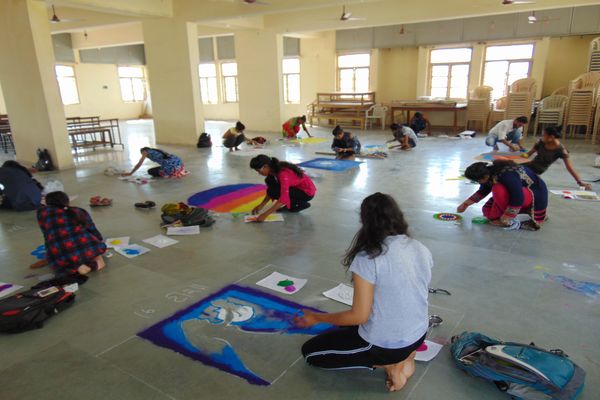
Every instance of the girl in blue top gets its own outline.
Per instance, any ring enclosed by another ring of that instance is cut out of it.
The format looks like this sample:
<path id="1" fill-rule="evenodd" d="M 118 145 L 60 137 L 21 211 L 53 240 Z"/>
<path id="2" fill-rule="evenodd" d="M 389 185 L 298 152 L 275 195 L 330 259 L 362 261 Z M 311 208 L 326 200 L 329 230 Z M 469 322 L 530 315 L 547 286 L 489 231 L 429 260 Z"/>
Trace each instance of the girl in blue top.
<path id="1" fill-rule="evenodd" d="M 146 147 L 143 147 L 140 151 L 142 156 L 131 172 L 122 174 L 122 176 L 130 176 L 138 170 L 146 158 L 160 165 L 159 167 L 150 168 L 147 172 L 150 175 L 154 177 L 165 177 L 169 178 L 174 177 L 178 178 L 186 175 L 186 170 L 185 172 L 183 161 L 176 155 L 167 153 L 159 149 Z"/>
<path id="2" fill-rule="evenodd" d="M 354 284 L 353 306 L 349 311 L 328 314 L 303 311 L 303 315 L 294 319 L 297 325 L 304 328 L 319 323 L 327 323 L 341 327 L 312 338 L 303 345 L 302 353 L 307 363 L 325 369 L 384 368 L 387 375 L 386 385 L 389 391 L 400 390 L 414 373 L 416 350 L 423 343 L 428 327 L 428 289 L 433 263 L 431 253 L 424 245 L 407 235 L 408 226 L 399 207 L 392 197 L 378 192 L 365 198 L 361 205 L 361 227 L 346 253 L 343 263 L 351 271 Z"/>

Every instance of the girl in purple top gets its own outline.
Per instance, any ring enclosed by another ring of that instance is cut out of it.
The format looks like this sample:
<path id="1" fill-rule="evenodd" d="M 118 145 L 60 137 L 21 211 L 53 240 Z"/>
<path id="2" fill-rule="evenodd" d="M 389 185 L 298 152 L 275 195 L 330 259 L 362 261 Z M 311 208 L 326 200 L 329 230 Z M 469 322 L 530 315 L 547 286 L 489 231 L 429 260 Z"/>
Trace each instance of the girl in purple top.
<path id="1" fill-rule="evenodd" d="M 253 209 L 252 214 L 258 214 L 269 201 L 274 201 L 274 204 L 268 209 L 258 215 L 256 222 L 262 222 L 271 214 L 284 207 L 293 212 L 297 212 L 310 207 L 310 202 L 316 193 L 316 187 L 310 178 L 297 166 L 291 163 L 285 162 L 280 162 L 277 158 L 264 155 L 258 155 L 251 160 L 250 167 L 266 178 L 267 191 L 266 195 L 261 203 Z"/>

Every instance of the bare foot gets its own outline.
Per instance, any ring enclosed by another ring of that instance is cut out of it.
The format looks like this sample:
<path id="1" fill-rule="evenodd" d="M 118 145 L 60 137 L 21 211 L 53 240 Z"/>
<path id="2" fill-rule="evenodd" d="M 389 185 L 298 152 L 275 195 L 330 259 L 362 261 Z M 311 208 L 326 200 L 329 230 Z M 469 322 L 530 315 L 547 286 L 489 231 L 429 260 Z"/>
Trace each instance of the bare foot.
<path id="1" fill-rule="evenodd" d="M 415 363 L 416 351 L 414 351 L 407 359 L 399 363 L 389 365 L 375 366 L 377 368 L 383 368 L 385 371 L 387 376 L 386 381 L 386 387 L 391 392 L 401 390 L 406 384 L 408 380 L 415 372 Z"/>
<path id="2" fill-rule="evenodd" d="M 414 373 L 416 369 L 415 360 L 416 355 L 416 351 L 414 351 L 409 357 L 408 359 L 403 362 L 404 363 L 403 370 L 403 374 L 406 378 L 408 380 Z"/>
<path id="3" fill-rule="evenodd" d="M 106 266 L 106 264 L 102 256 L 97 256 L 94 260 L 97 264 L 97 271 L 101 270 L 102 269 Z"/>
<path id="4" fill-rule="evenodd" d="M 90 273 L 91 272 L 91 268 L 88 266 L 84 264 L 79 267 L 78 266 L 77 272 L 82 275 L 86 275 Z"/>
<path id="5" fill-rule="evenodd" d="M 386 384 L 387 389 L 391 392 L 400 390 L 406 385 L 407 379 L 404 375 L 403 371 L 404 367 L 403 362 L 400 363 L 384 366 L 385 371 L 387 375 Z"/>

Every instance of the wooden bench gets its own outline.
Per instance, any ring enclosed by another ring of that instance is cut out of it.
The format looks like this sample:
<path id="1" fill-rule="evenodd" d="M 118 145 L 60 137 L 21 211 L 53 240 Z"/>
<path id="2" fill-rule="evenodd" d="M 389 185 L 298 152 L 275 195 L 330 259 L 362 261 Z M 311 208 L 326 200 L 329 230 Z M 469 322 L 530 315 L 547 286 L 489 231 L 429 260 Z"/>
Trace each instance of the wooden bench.
<path id="1" fill-rule="evenodd" d="M 330 125 L 334 126 L 339 124 L 349 126 L 359 127 L 361 129 L 365 129 L 366 117 L 366 112 L 371 106 L 375 104 L 375 92 L 353 93 L 332 92 L 328 93 L 317 93 L 317 99 L 308 106 L 308 115 L 310 124 L 313 125 L 314 119 L 319 124 L 322 119 L 326 119 Z"/>
<path id="2" fill-rule="evenodd" d="M 13 141 L 12 137 L 12 133 L 10 125 L 8 118 L 8 115 L 4 114 L 0 114 L 0 145 L 6 154 L 10 149 L 15 150 Z"/>
<path id="3" fill-rule="evenodd" d="M 357 127 L 363 129 L 365 125 L 365 115 L 357 115 L 341 113 L 317 113 L 310 116 L 310 124 L 313 125 L 313 119 L 316 119 L 319 126 L 321 119 L 324 119 L 328 121 L 328 125 L 331 126 L 341 125 L 346 126 Z M 350 124 L 346 124 L 349 120 Z"/>
<path id="4" fill-rule="evenodd" d="M 73 117 L 67 118 L 67 128 L 72 148 L 74 149 L 90 147 L 94 150 L 100 146 L 105 147 L 109 145 L 112 149 L 116 145 L 123 146 L 121 139 L 119 124 L 117 119 L 110 119 L 102 120 L 98 117 L 95 116 L 91 117 Z"/>

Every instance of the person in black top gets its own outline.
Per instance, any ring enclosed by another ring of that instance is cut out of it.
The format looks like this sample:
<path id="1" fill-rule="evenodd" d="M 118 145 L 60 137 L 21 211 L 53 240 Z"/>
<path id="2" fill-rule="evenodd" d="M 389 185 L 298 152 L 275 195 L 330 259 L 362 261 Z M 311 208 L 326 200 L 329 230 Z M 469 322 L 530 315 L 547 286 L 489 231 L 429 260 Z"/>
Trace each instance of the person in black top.
<path id="1" fill-rule="evenodd" d="M 18 211 L 27 211 L 34 210 L 40 207 L 42 196 L 43 186 L 36 180 L 32 176 L 28 169 L 13 160 L 8 160 L 0 168 L 0 208 L 11 209 Z"/>
<path id="2" fill-rule="evenodd" d="M 577 173 L 574 169 L 569 157 L 569 153 L 566 148 L 562 145 L 559 139 L 561 136 L 561 127 L 548 126 L 544 129 L 542 138 L 535 144 L 533 148 L 526 153 L 523 153 L 521 157 L 528 158 L 536 152 L 534 159 L 524 164 L 539 175 L 543 174 L 557 159 L 562 159 L 566 168 L 576 181 L 578 185 L 586 190 L 592 190 L 591 184 L 582 181 Z"/>
<path id="3" fill-rule="evenodd" d="M 332 133 L 334 137 L 331 147 L 336 154 L 336 159 L 354 159 L 355 155 L 360 154 L 361 145 L 357 137 L 355 137 L 351 132 L 346 132 L 338 125 L 334 128 Z"/>

